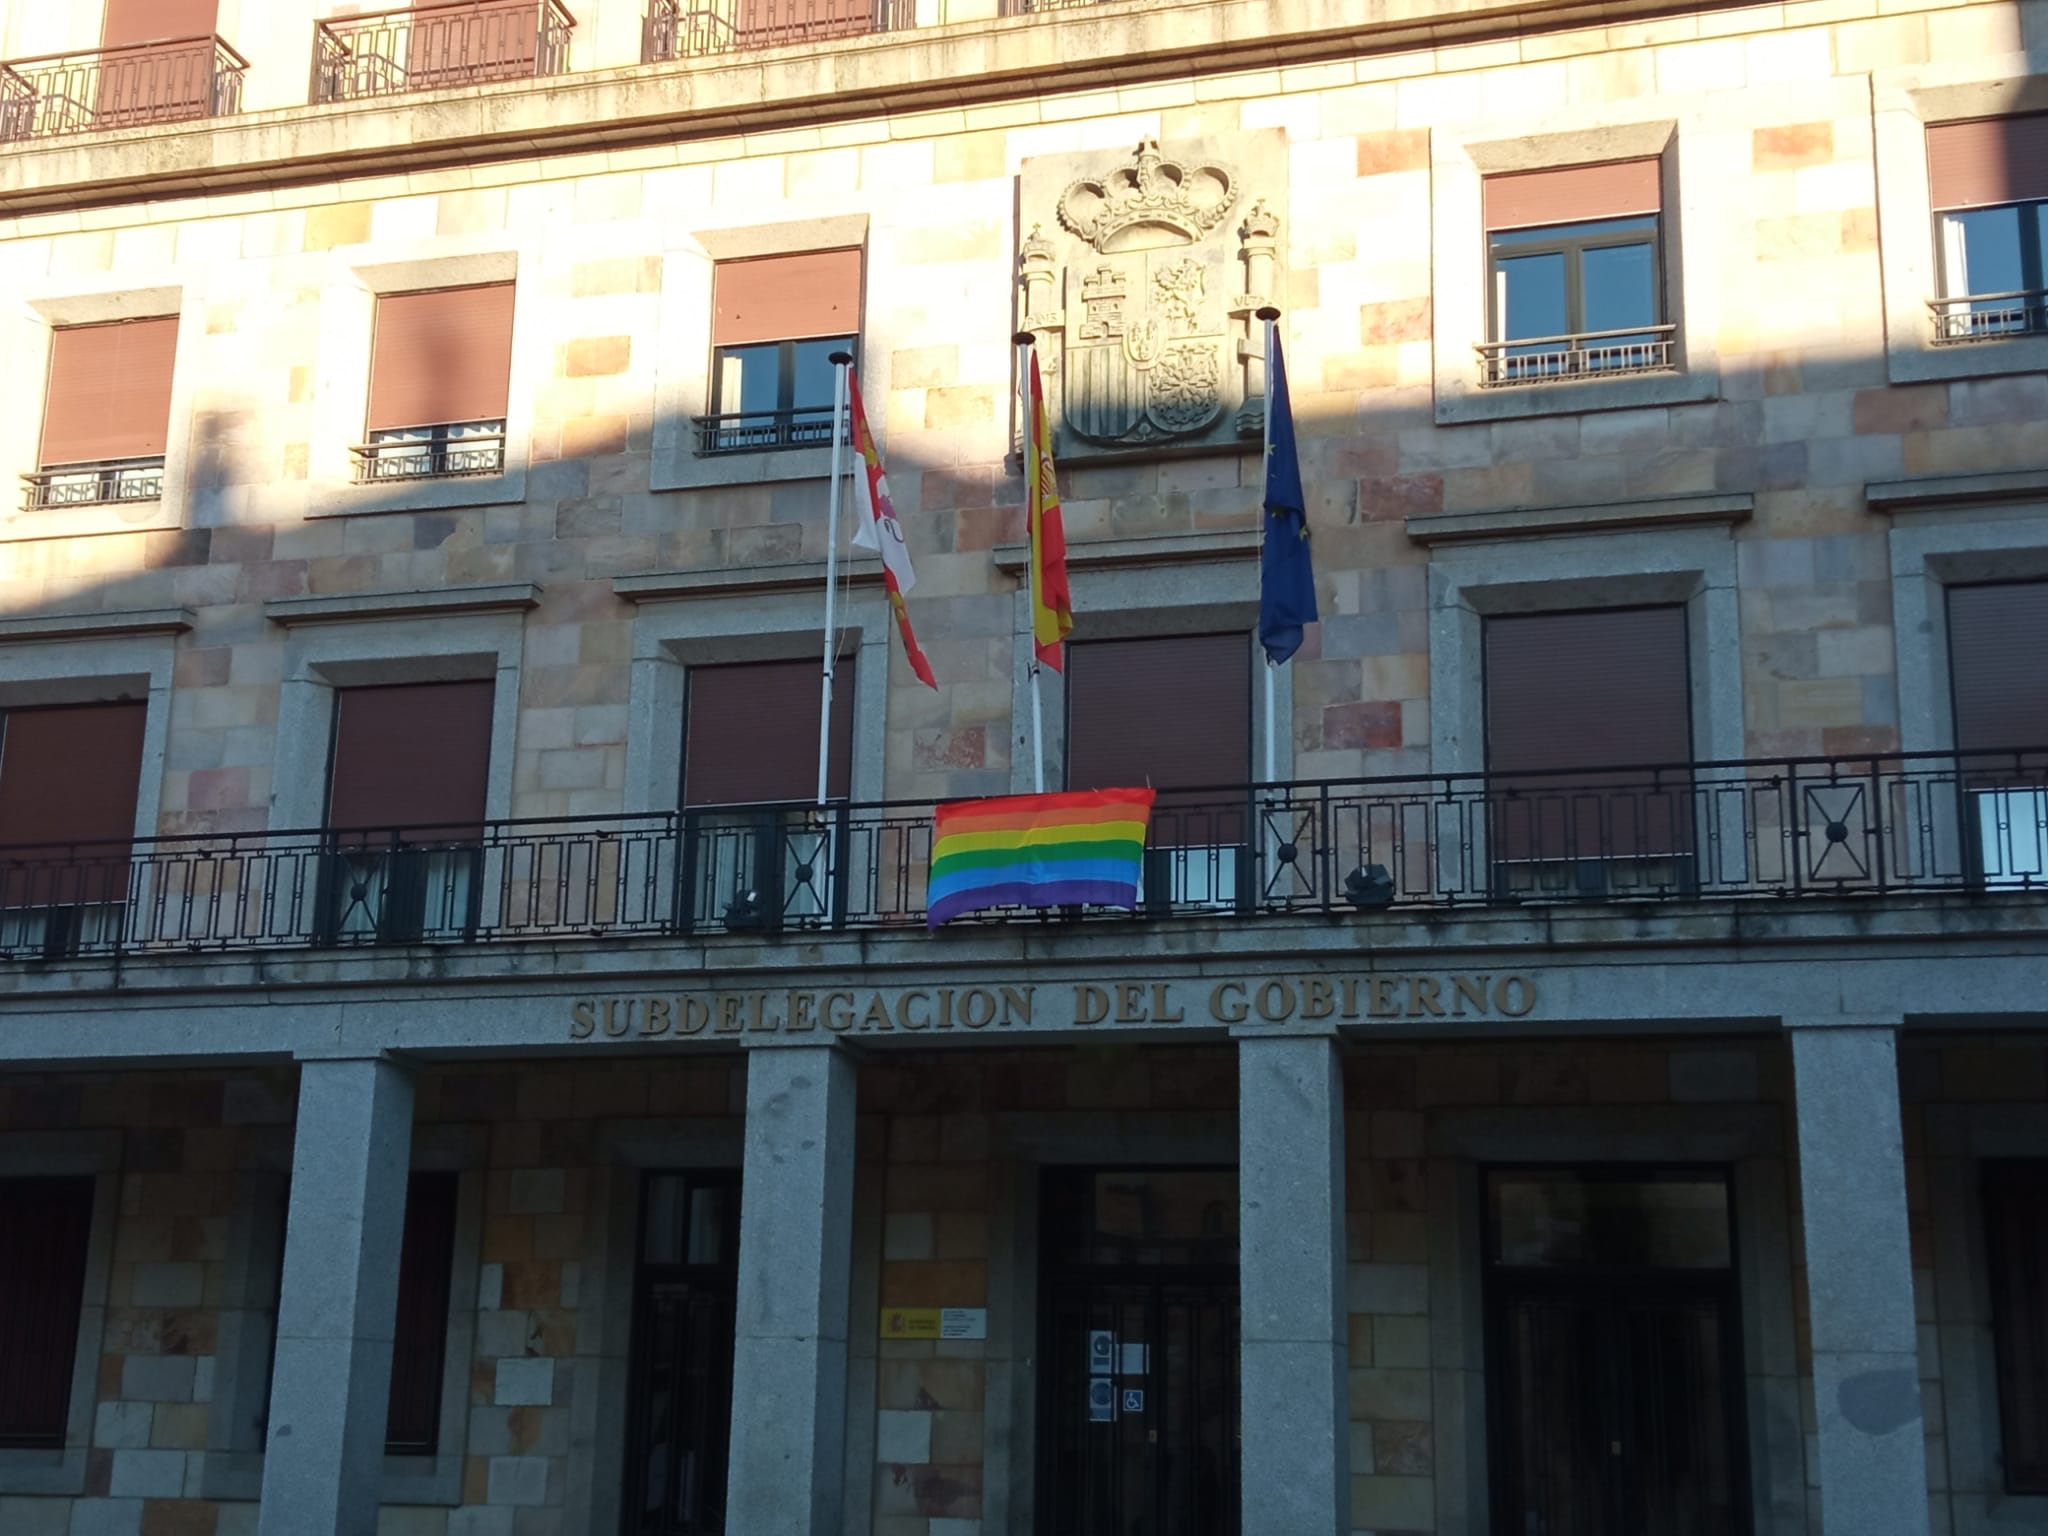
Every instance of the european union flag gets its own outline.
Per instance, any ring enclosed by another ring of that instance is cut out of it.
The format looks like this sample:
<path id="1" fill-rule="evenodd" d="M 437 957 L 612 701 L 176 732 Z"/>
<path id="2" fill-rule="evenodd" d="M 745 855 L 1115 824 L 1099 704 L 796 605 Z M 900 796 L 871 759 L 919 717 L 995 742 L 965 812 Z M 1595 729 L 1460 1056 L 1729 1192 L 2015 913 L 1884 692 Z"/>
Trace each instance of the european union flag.
<path id="1" fill-rule="evenodd" d="M 1276 334 L 1267 393 L 1267 448 L 1258 633 L 1270 663 L 1277 666 L 1289 660 L 1302 644 L 1304 625 L 1318 620 L 1309 532 L 1283 358 Z"/>

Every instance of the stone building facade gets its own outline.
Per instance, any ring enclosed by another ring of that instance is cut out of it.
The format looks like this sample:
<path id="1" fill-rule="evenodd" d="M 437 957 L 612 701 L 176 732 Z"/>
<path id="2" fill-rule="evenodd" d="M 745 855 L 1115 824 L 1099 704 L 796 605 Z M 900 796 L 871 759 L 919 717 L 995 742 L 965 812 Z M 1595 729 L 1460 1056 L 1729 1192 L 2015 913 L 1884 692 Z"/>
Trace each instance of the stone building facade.
<path id="1" fill-rule="evenodd" d="M 1100 1533 L 1975 1536 L 2048 1528 L 2047 1076 L 2048 707 L 2038 660 L 2048 633 L 2048 0 L 1793 0 L 1767 5 L 891 0 L 548 1 L 331 15 L 308 0 L 70 1 L 0 15 L 0 461 L 25 489 L 0 514 L 0 1205 L 26 1222 L 0 1244 L 0 1374 L 1 1531 L 8 1536 L 1096 1536 Z M 1023 497 L 1015 450 L 1019 329 L 1049 382 L 1075 601 L 1075 665 L 1040 679 L 1053 784 L 1104 761 L 1163 786 L 1146 913 L 1015 917 L 926 932 L 920 903 L 934 806 L 1032 786 Z M 848 338 L 918 578 L 909 607 L 939 686 L 905 667 L 872 559 L 843 550 L 837 766 L 815 816 L 784 693 L 824 652 L 830 417 L 815 353 Z M 1256 667 L 1264 305 L 1280 310 L 1323 619 L 1276 685 L 1270 774 Z M 63 822 L 127 752 L 118 838 Z M 1160 644 L 1237 636 L 1228 668 L 1190 677 Z M 405 300 L 453 292 L 478 307 L 404 331 Z M 413 712 L 371 734 L 348 713 L 408 689 Z M 469 710 L 474 784 L 434 756 Z M 1196 737 L 1242 766 L 1190 780 Z M 88 715 L 125 746 L 80 757 Z"/>

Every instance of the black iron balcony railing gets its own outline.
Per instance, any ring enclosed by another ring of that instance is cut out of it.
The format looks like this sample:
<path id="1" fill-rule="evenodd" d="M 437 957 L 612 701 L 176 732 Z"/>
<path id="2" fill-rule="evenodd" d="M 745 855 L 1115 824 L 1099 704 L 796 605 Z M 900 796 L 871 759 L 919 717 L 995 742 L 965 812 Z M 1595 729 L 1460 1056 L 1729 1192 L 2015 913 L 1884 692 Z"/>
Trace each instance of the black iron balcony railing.
<path id="1" fill-rule="evenodd" d="M 324 20 L 316 24 L 311 96 L 315 104 L 560 74 L 567 70 L 575 17 L 557 0 L 456 0 L 444 3 Z"/>
<path id="2" fill-rule="evenodd" d="M 441 427 L 377 434 L 372 442 L 350 446 L 354 482 L 358 484 L 495 475 L 504 471 L 506 440 L 503 421 L 464 426 Z"/>
<path id="3" fill-rule="evenodd" d="M 946 0 L 651 0 L 643 19 L 642 60 L 649 63 L 697 57 L 750 49 L 779 47 L 943 23 Z"/>
<path id="4" fill-rule="evenodd" d="M 1144 917 L 1318 917 L 1382 908 L 1420 912 L 1565 902 L 1844 899 L 1943 893 L 2048 895 L 2048 751 L 1721 762 L 1613 771 L 1368 779 L 1163 793 L 1148 842 Z M 741 806 L 661 814 L 495 822 L 452 838 L 443 833 L 285 831 L 160 838 L 115 846 L 0 849 L 0 958 L 55 959 L 78 955 L 916 927 L 924 922 L 934 806 L 899 803 Z M 1064 911 L 1029 915 L 1040 922 L 1123 915 Z"/>
<path id="5" fill-rule="evenodd" d="M 1996 340 L 2013 336 L 2048 334 L 2048 288 L 1928 300 L 1937 345 Z"/>
<path id="6" fill-rule="evenodd" d="M 1675 322 L 1629 329 L 1488 342 L 1474 345 L 1480 359 L 1482 388 L 1573 381 L 1670 370 L 1675 367 Z"/>
<path id="7" fill-rule="evenodd" d="M 695 419 L 698 437 L 698 452 L 703 455 L 758 451 L 781 448 L 829 445 L 832 440 L 832 409 L 820 408 L 700 416 Z"/>
<path id="8" fill-rule="evenodd" d="M 20 476 L 24 484 L 24 511 L 161 500 L 163 492 L 165 459 L 160 456 L 59 466 Z"/>
<path id="9" fill-rule="evenodd" d="M 200 37 L 18 60 L 0 64 L 0 144 L 81 132 L 134 127 L 238 113 L 247 62 L 220 37 Z"/>

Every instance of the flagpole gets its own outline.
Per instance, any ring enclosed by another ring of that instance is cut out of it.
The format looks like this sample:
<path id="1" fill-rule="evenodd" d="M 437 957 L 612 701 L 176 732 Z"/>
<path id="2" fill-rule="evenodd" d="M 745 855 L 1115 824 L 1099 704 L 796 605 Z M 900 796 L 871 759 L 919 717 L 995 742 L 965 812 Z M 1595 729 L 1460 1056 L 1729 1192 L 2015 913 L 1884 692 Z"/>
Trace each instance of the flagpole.
<path id="1" fill-rule="evenodd" d="M 1031 599 L 1029 621 L 1031 627 L 1029 673 L 1033 754 L 1033 792 L 1045 793 L 1041 667 L 1036 640 L 1037 593 L 1041 575 L 1039 564 L 1042 539 L 1031 539 L 1028 519 L 1035 499 L 1033 488 L 1039 470 L 1031 411 L 1029 368 L 1035 337 L 1030 331 L 1018 331 L 1012 338 L 1017 347 L 1020 459 L 1023 472 L 1027 517 L 1027 548 L 1028 590 Z"/>
<path id="2" fill-rule="evenodd" d="M 828 504 L 828 531 L 821 712 L 817 778 L 817 805 L 824 806 L 828 800 L 831 726 L 836 660 L 836 593 L 838 525 L 844 472 L 843 459 L 847 397 L 848 370 L 854 358 L 844 350 L 831 353 L 828 359 L 835 367 L 831 477 Z"/>
<path id="3" fill-rule="evenodd" d="M 1262 472 L 1269 479 L 1271 474 L 1272 416 L 1276 323 L 1280 315 L 1278 308 L 1267 304 L 1256 311 L 1256 317 L 1264 323 L 1264 407 L 1262 429 Z M 1264 707 L 1265 779 L 1270 784 L 1277 779 L 1276 712 L 1277 668 L 1269 660 L 1266 671 Z M 1264 547 L 1272 520 L 1270 512 L 1263 504 L 1264 486 L 1262 482 L 1260 562 L 1262 584 L 1264 580 Z"/>

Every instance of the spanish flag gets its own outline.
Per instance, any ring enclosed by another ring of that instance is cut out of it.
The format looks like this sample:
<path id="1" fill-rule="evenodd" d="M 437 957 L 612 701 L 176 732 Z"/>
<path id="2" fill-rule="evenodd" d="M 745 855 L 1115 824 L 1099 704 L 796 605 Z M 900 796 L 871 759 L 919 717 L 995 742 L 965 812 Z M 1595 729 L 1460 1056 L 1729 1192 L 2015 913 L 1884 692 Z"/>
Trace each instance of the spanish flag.
<path id="1" fill-rule="evenodd" d="M 1056 671 L 1063 671 L 1063 642 L 1074 626 L 1050 424 L 1035 347 L 1030 353 L 1029 412 L 1024 450 L 1034 648 L 1039 661 Z"/>

